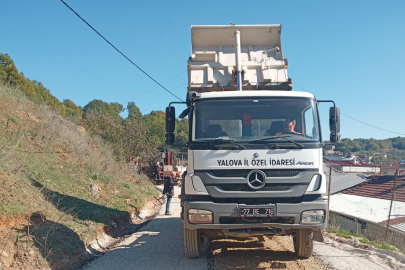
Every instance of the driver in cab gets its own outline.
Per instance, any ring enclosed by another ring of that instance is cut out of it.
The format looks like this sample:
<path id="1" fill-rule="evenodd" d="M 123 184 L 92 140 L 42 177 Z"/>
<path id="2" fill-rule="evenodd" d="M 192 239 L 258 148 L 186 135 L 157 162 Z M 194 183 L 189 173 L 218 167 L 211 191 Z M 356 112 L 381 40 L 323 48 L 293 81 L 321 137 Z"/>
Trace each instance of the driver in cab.
<path id="1" fill-rule="evenodd" d="M 284 124 L 284 130 L 279 132 L 273 135 L 278 136 L 282 134 L 291 134 L 291 133 L 295 134 L 302 135 L 302 133 L 296 132 L 295 129 L 296 123 L 296 119 L 291 117 L 289 117 L 285 119 Z"/>

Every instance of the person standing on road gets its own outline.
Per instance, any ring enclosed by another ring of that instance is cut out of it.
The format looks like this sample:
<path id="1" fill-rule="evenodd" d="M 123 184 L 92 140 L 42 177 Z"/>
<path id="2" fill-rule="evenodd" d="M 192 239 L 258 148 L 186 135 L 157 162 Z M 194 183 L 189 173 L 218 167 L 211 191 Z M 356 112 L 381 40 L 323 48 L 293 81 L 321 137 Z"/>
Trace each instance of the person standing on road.
<path id="1" fill-rule="evenodd" d="M 160 175 L 161 167 L 159 161 L 156 162 L 154 168 L 155 166 L 155 180 L 159 180 L 160 179 Z"/>
<path id="2" fill-rule="evenodd" d="M 172 215 L 172 214 L 169 210 L 171 201 L 173 196 L 174 196 L 174 187 L 176 184 L 174 180 L 176 177 L 176 172 L 173 171 L 170 176 L 166 177 L 164 185 L 163 194 L 167 196 L 167 201 L 165 215 Z"/>

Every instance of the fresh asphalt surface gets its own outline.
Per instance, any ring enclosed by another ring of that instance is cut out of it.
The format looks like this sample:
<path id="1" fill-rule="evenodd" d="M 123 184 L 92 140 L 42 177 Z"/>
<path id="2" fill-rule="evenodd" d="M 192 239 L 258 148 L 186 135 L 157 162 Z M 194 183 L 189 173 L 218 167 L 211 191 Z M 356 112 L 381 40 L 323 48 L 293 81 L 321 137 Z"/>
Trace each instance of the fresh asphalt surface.
<path id="1" fill-rule="evenodd" d="M 172 200 L 171 206 L 172 216 L 164 216 L 165 204 L 161 207 L 159 215 L 144 226 L 140 230 L 126 238 L 117 246 L 83 268 L 85 270 L 166 269 L 190 269 L 194 270 L 207 269 L 211 270 L 216 269 L 349 269 L 402 269 L 403 264 L 398 268 L 391 264 L 386 264 L 387 259 L 381 259 L 365 250 L 355 249 L 349 246 L 344 246 L 336 242 L 326 243 L 315 243 L 315 255 L 308 259 L 300 259 L 295 255 L 291 237 L 285 236 L 275 237 L 271 240 L 265 237 L 252 237 L 244 239 L 225 239 L 213 241 L 211 249 L 207 256 L 197 259 L 188 259 L 184 251 L 182 231 L 180 220 L 180 201 L 177 197 L 180 192 L 180 188 L 175 186 L 175 195 Z"/>

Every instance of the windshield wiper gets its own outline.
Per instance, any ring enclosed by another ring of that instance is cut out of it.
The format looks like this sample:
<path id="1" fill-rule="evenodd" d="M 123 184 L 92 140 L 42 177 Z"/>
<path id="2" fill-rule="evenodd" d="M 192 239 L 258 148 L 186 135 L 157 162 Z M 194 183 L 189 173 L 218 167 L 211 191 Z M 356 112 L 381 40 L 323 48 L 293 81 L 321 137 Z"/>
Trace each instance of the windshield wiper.
<path id="1" fill-rule="evenodd" d="M 234 145 L 241 149 L 245 149 L 247 148 L 243 145 L 236 143 L 234 140 L 221 138 L 216 138 L 214 139 L 199 140 L 194 142 L 210 142 L 214 143 L 217 142 L 222 143 L 220 142 L 225 143 L 229 143 Z"/>
<path id="2" fill-rule="evenodd" d="M 273 137 L 269 137 L 256 140 L 250 141 L 253 142 L 263 142 L 275 139 L 281 138 L 290 142 L 301 148 L 305 148 L 305 145 L 298 143 L 292 140 L 291 140 L 287 138 L 292 136 L 271 136 Z M 277 144 L 273 146 L 276 148 L 278 148 Z"/>

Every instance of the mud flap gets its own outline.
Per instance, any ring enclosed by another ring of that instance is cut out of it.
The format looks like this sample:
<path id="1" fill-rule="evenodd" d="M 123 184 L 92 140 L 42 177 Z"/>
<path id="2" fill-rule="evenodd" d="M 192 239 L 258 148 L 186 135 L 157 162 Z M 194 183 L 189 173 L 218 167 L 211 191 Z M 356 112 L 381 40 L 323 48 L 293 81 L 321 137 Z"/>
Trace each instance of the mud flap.
<path id="1" fill-rule="evenodd" d="M 319 242 L 324 242 L 324 239 L 322 233 L 320 229 L 314 229 L 313 232 L 313 240 Z"/>

